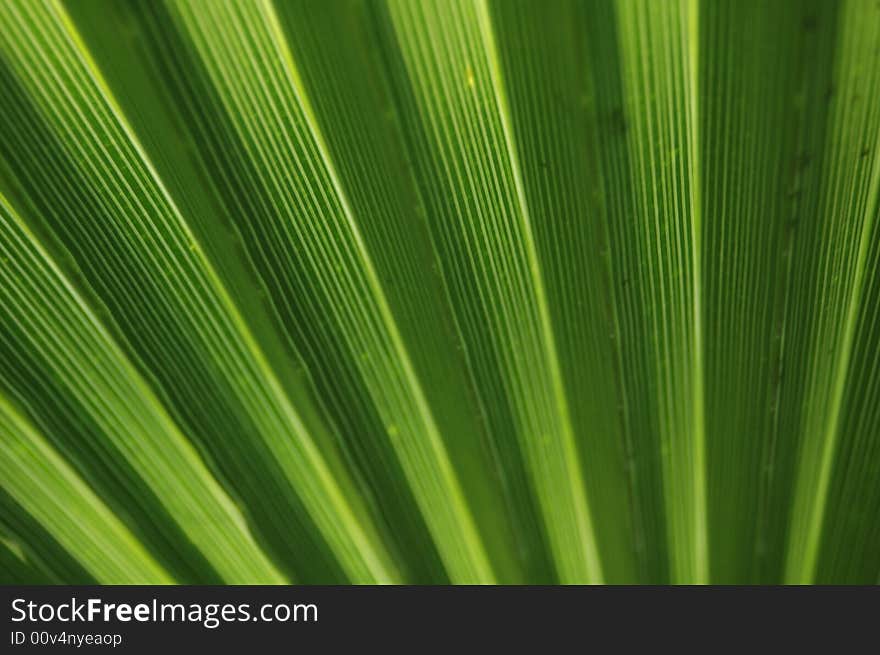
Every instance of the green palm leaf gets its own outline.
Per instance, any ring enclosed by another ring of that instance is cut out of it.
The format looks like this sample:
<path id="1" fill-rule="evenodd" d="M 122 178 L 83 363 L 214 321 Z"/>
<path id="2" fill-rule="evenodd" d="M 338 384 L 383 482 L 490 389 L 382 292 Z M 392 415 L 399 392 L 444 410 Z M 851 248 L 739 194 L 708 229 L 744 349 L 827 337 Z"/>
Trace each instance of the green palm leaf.
<path id="1" fill-rule="evenodd" d="M 0 4 L 0 561 L 4 582 L 443 583 L 876 582 L 880 570 L 880 232 L 875 225 L 880 209 L 880 12 L 873 1 L 570 0 L 160 1 L 144 3 L 9 0 Z"/>

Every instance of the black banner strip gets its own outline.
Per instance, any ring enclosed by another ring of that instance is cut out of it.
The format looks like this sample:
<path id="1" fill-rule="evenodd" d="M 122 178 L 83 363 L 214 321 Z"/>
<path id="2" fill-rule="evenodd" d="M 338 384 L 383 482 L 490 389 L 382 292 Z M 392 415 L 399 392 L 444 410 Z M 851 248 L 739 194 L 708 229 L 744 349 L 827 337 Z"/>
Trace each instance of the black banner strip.
<path id="1" fill-rule="evenodd" d="M 627 650 L 640 645 L 654 648 L 702 643 L 706 648 L 736 644 L 763 652 L 774 634 L 784 646 L 806 639 L 814 649 L 823 644 L 835 652 L 862 633 L 876 639 L 880 587 L 335 587 L 313 586 L 279 587 L 200 587 L 94 586 L 64 587 L 0 586 L 6 631 L 0 640 L 0 653 L 70 650 L 133 652 L 186 652 L 231 651 L 291 652 L 305 646 L 326 653 L 349 647 L 417 651 L 455 648 L 472 651 L 480 642 L 498 648 L 507 645 L 536 648 L 538 652 Z"/>

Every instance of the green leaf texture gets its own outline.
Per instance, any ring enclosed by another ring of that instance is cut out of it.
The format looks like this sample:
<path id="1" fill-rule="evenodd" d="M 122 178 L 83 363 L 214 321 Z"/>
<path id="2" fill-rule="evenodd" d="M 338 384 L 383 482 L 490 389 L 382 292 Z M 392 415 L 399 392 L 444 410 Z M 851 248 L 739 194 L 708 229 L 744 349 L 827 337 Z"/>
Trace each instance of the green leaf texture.
<path id="1" fill-rule="evenodd" d="M 44 583 L 876 583 L 880 574 L 880 6 L 873 0 L 333 0 L 153 1 L 4 0 L 0 13 L 0 581 Z"/>

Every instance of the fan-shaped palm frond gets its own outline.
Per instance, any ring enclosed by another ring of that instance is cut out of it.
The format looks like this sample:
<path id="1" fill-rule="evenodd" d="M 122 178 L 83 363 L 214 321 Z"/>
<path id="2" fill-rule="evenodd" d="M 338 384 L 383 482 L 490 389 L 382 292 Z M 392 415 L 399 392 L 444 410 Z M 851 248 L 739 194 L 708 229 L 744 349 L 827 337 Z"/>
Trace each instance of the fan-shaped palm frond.
<path id="1" fill-rule="evenodd" d="M 874 0 L 550 0 L 256 0 L 226 1 L 2 0 L 0 8 L 0 563 L 4 582 L 170 583 L 876 582 L 880 573 L 880 8 Z"/>

